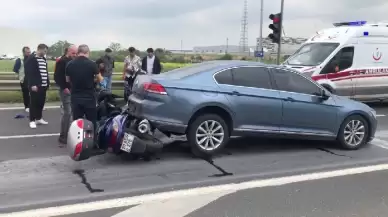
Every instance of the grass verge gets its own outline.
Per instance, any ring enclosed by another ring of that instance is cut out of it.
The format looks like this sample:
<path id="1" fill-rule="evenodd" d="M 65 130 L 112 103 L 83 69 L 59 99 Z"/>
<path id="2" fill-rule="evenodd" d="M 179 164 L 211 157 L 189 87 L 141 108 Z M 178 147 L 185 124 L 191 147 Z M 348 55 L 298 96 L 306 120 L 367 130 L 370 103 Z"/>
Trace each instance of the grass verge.
<path id="1" fill-rule="evenodd" d="M 22 95 L 21 91 L 0 91 L 0 103 L 19 103 L 23 102 Z M 56 90 L 49 90 L 47 93 L 47 102 L 55 102 L 59 101 L 58 91 Z M 115 90 L 114 89 L 113 93 L 118 95 L 123 96 L 123 91 Z"/>

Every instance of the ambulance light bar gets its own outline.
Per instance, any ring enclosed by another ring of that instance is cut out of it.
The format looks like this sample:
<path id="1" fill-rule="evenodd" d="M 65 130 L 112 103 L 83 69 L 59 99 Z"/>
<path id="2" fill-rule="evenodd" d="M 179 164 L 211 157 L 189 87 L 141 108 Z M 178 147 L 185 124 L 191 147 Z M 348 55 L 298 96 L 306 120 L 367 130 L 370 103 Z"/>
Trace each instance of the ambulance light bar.
<path id="1" fill-rule="evenodd" d="M 345 26 L 362 26 L 366 24 L 368 22 L 366 21 L 355 21 L 351 22 L 346 22 L 334 23 L 332 24 L 336 27 Z"/>

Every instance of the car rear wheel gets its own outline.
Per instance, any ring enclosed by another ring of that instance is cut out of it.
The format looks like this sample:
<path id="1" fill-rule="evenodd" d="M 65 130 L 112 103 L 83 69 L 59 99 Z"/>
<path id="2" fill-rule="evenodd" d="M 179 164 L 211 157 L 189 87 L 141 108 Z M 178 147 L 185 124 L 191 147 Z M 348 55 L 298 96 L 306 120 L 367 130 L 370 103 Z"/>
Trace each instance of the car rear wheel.
<path id="1" fill-rule="evenodd" d="M 342 148 L 349 150 L 355 150 L 360 148 L 365 145 L 368 141 L 369 135 L 369 126 L 367 121 L 362 117 L 358 115 L 353 115 L 345 119 L 341 126 L 340 131 L 337 138 Z"/>
<path id="2" fill-rule="evenodd" d="M 198 117 L 191 123 L 188 129 L 187 134 L 187 138 L 192 150 L 193 154 L 199 157 L 204 157 L 213 155 L 222 150 L 228 141 L 230 137 L 229 133 L 229 129 L 226 123 L 220 116 L 213 114 L 206 114 Z"/>

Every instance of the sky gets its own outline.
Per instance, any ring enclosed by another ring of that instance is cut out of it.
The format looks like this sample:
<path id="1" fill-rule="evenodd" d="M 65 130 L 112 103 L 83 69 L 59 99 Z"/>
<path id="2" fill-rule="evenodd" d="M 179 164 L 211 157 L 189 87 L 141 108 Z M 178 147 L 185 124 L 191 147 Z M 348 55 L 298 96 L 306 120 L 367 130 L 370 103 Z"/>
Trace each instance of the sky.
<path id="1" fill-rule="evenodd" d="M 35 43 L 42 43 L 51 44 L 58 40 L 67 40 L 76 44 L 87 44 L 93 49 L 103 49 L 113 42 L 121 43 L 125 48 L 133 46 L 139 49 L 144 49 L 148 47 L 172 49 L 190 49 L 194 46 L 226 45 L 227 37 L 230 45 L 238 45 L 239 41 L 244 0 L 100 0 L 68 0 L 64 1 L 44 0 L 13 0 L 2 4 L 0 16 L 0 49 L 6 50 L 26 44 L 31 46 Z M 286 36 L 297 37 L 308 37 L 321 29 L 331 27 L 333 22 L 363 20 L 370 22 L 388 21 L 388 0 L 285 0 L 284 11 L 284 27 Z M 249 45 L 254 46 L 260 31 L 260 0 L 248 0 L 248 35 Z M 263 38 L 269 34 L 269 14 L 280 12 L 280 0 L 264 0 L 263 19 Z"/>

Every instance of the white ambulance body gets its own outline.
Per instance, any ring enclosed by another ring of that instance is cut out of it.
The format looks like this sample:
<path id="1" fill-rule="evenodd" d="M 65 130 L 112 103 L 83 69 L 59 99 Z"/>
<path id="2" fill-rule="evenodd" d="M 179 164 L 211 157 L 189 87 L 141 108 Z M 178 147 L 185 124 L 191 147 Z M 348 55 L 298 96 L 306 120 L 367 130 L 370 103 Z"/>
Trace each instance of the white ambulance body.
<path id="1" fill-rule="evenodd" d="M 372 101 L 388 99 L 388 23 L 368 24 L 363 20 L 358 22 L 354 22 L 334 24 L 336 27 L 319 31 L 304 44 L 292 55 L 283 63 L 285 67 L 292 68 L 310 76 L 320 84 L 336 94 L 363 101 Z"/>

